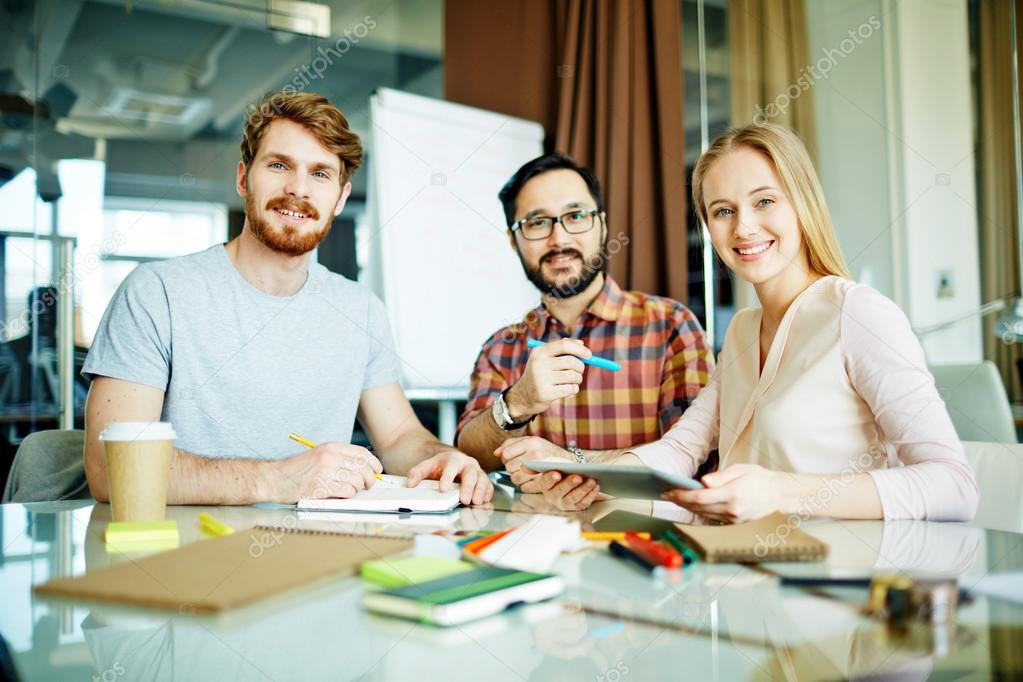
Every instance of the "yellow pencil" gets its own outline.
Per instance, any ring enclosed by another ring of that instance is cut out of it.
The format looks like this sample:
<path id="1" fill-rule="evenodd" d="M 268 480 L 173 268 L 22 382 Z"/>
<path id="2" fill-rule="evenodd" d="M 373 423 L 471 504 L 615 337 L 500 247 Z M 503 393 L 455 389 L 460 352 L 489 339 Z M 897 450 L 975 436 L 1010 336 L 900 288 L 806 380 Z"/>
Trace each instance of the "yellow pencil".
<path id="1" fill-rule="evenodd" d="M 580 533 L 584 539 L 602 541 L 621 541 L 625 539 L 625 532 L 595 531 L 584 531 Z M 635 534 L 646 540 L 650 540 L 650 533 L 646 532 L 640 532 Z"/>
<path id="2" fill-rule="evenodd" d="M 232 527 L 218 520 L 206 512 L 198 514 L 198 518 L 200 522 L 200 528 L 205 532 L 214 536 L 222 536 L 231 534 L 235 531 Z"/>
<path id="3" fill-rule="evenodd" d="M 289 434 L 289 438 L 311 449 L 317 447 L 317 444 L 294 433 Z"/>
<path id="4" fill-rule="evenodd" d="M 295 433 L 289 434 L 289 438 L 309 448 L 313 448 L 317 447 L 317 444 Z M 378 473 L 374 473 L 377 480 L 383 480 L 382 475 Z"/>

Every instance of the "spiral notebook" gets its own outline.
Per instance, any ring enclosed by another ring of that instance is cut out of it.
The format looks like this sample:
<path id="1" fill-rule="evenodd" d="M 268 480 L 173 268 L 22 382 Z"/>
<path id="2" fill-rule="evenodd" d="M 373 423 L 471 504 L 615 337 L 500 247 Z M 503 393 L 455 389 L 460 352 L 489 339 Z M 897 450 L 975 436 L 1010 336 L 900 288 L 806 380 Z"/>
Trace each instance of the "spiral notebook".
<path id="1" fill-rule="evenodd" d="M 100 601 L 176 611 L 180 613 L 217 613 L 254 602 L 324 578 L 354 573 L 363 561 L 380 558 L 412 548 L 409 538 L 387 538 L 294 528 L 256 526 L 251 529 L 216 538 L 199 540 L 178 549 L 98 569 L 76 578 L 56 578 L 34 588 L 38 596 L 93 601 Z"/>
<path id="2" fill-rule="evenodd" d="M 778 513 L 750 522 L 728 525 L 698 525 L 676 524 L 676 527 L 692 547 L 699 552 L 707 563 L 748 563 L 794 561 L 820 561 L 828 556 L 829 546 L 791 523 L 789 516 Z"/>

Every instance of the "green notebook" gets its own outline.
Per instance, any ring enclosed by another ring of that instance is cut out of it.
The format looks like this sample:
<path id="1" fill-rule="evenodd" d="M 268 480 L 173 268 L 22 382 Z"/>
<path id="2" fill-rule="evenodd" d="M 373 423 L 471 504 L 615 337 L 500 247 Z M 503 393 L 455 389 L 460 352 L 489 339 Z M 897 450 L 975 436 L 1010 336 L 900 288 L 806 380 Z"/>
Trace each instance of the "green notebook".
<path id="1" fill-rule="evenodd" d="M 387 588 L 397 588 L 412 584 L 420 583 L 471 570 L 476 567 L 468 562 L 433 556 L 407 557 L 374 560 L 365 562 L 361 565 L 361 574 L 364 579 Z"/>
<path id="2" fill-rule="evenodd" d="M 391 590 L 364 593 L 363 606 L 370 611 L 442 626 L 455 625 L 498 613 L 514 606 L 542 601 L 558 596 L 565 589 L 562 580 L 556 575 L 540 574 L 495 567 L 485 567 Z"/>

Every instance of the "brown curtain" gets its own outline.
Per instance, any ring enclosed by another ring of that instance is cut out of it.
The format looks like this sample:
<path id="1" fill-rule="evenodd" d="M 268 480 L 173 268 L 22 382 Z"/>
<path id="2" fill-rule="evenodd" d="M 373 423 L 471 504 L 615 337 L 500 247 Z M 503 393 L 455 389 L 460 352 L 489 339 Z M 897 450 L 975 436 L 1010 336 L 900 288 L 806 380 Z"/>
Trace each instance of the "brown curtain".
<path id="1" fill-rule="evenodd" d="M 505 3 L 481 3 L 470 0 L 447 0 L 445 7 L 445 98 L 542 122 L 548 132 L 547 149 L 569 153 L 579 164 L 593 167 L 605 192 L 610 240 L 628 237 L 618 241 L 619 253 L 611 258 L 610 273 L 625 287 L 687 301 L 684 134 L 682 111 L 681 19 L 679 0 L 637 0 L 629 3 L 610 0 L 570 0 L 554 3 L 527 0 Z"/>
<path id="2" fill-rule="evenodd" d="M 1016 174 L 1013 142 L 1012 65 L 1010 6 L 1009 2 L 983 2 L 978 4 L 979 20 L 978 63 L 979 124 L 978 129 L 981 273 L 982 299 L 987 302 L 1001 297 L 1009 300 L 1020 292 L 1019 265 L 1019 245 L 1015 180 Z M 1019 344 L 1004 344 L 993 329 L 1002 312 L 985 317 L 985 357 L 998 366 L 1010 398 L 1015 401 L 1023 399 L 1016 363 L 1023 352 Z M 1016 0 L 1017 38 L 1023 41 L 1023 2 Z"/>
<path id="3" fill-rule="evenodd" d="M 803 0 L 728 0 L 731 116 L 733 125 L 743 125 L 753 122 L 758 113 L 763 112 L 768 121 L 792 127 L 802 138 L 812 158 L 816 160 L 816 133 L 812 94 L 812 89 L 803 90 L 797 85 L 802 72 L 810 63 L 806 15 Z M 788 92 L 799 94 L 790 98 Z"/>
<path id="4" fill-rule="evenodd" d="M 444 99 L 539 122 L 551 134 L 557 118 L 557 81 L 559 72 L 555 58 L 560 39 L 557 33 L 554 4 L 546 0 L 513 0 L 498 2 L 482 2 L 478 0 L 444 0 Z"/>
<path id="5" fill-rule="evenodd" d="M 1012 55 L 1010 2 L 978 2 L 979 37 L 977 61 L 978 85 L 978 154 L 981 279 L 983 301 L 1005 298 L 1010 301 L 1020 294 L 1019 257 L 1012 93 Z M 1001 312 L 984 318 L 985 357 L 998 366 L 1011 400 L 1018 401 L 1022 395 L 1016 363 L 1023 352 L 1020 344 L 1004 344 L 993 329 Z M 992 626 L 988 634 L 991 644 L 991 659 L 1006 676 L 1023 669 L 1023 652 L 1020 648 L 1017 633 L 1010 627 Z M 987 552 L 990 571 L 1005 570 L 1005 559 L 1014 551 L 1007 533 L 989 535 Z M 989 617 L 992 623 L 1008 623 L 1010 606 L 992 602 Z M 1023 41 L 1023 0 L 1014 0 L 1017 20 L 1017 40 Z"/>
<path id="6" fill-rule="evenodd" d="M 799 97 L 789 98 L 789 88 L 798 81 L 802 71 L 810 62 L 807 25 L 803 0 L 728 0 L 731 124 L 737 126 L 765 120 L 791 127 L 800 135 L 812 159 L 816 160 L 816 130 L 811 90 L 799 90 Z M 740 309 L 758 304 L 752 285 L 734 276 L 732 280 L 735 307 Z"/>

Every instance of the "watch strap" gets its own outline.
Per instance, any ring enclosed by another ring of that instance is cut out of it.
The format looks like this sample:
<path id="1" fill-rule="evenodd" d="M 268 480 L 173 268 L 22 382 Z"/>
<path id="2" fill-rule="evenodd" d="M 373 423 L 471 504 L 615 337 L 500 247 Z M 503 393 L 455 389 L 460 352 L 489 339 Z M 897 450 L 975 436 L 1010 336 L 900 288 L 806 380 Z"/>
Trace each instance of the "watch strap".
<path id="1" fill-rule="evenodd" d="M 502 392 L 497 401 L 497 408 L 501 414 L 501 419 L 497 420 L 497 424 L 503 431 L 512 431 L 522 429 L 534 420 L 536 415 L 532 415 L 524 421 L 518 422 L 513 421 L 507 406 L 506 395 L 510 389 L 510 387 Z"/>

